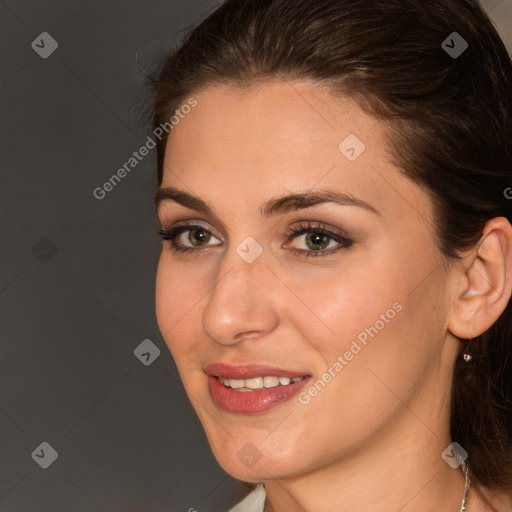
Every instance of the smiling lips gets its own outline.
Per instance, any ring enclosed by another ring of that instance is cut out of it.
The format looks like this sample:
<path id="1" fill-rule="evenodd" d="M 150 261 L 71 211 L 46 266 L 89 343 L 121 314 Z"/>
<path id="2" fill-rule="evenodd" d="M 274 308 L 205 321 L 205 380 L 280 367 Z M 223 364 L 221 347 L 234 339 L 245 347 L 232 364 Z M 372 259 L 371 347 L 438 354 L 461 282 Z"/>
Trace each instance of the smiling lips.
<path id="1" fill-rule="evenodd" d="M 291 371 L 269 366 L 257 365 L 247 365 L 233 366 L 222 363 L 211 363 L 206 366 L 205 371 L 207 375 L 229 379 L 242 379 L 240 380 L 250 379 L 267 376 L 280 377 L 285 377 L 292 379 L 299 377 L 306 377 L 310 375 L 305 372 L 301 372 Z"/>
<path id="2" fill-rule="evenodd" d="M 245 414 L 253 414 L 266 411 L 287 401 L 294 396 L 311 376 L 301 372 L 296 372 L 260 365 L 232 366 L 221 363 L 208 364 L 204 371 L 209 377 L 209 388 L 211 397 L 218 406 L 229 412 Z"/>

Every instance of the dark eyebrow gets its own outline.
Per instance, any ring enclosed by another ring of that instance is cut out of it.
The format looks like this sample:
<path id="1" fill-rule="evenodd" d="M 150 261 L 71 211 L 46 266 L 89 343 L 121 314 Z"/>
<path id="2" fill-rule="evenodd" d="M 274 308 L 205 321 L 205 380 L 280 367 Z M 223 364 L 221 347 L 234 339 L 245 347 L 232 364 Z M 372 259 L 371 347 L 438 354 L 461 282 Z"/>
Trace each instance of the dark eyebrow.
<path id="1" fill-rule="evenodd" d="M 342 205 L 355 206 L 363 208 L 375 214 L 380 216 L 380 214 L 374 207 L 362 200 L 348 194 L 329 189 L 325 189 L 312 192 L 296 193 L 270 200 L 259 209 L 263 217 L 270 217 L 278 214 L 296 210 L 308 208 L 323 203 L 334 203 Z M 184 191 L 171 187 L 164 187 L 157 190 L 155 197 L 155 207 L 158 213 L 159 206 L 162 202 L 168 200 L 174 201 L 189 209 L 205 214 L 215 216 L 213 209 L 203 200 Z"/>

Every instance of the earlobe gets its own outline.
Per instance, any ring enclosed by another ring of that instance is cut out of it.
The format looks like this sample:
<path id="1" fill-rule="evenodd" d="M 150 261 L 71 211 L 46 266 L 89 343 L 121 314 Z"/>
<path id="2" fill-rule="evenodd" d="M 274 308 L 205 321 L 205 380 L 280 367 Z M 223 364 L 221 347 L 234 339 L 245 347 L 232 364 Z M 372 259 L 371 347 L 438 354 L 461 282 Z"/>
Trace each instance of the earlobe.
<path id="1" fill-rule="evenodd" d="M 463 256 L 464 266 L 464 287 L 455 297 L 451 315 L 448 325 L 448 330 L 457 337 L 464 339 L 473 338 L 483 333 L 493 325 L 502 313 L 507 305 L 510 298 L 512 287 L 512 227 L 505 217 L 500 217 L 489 220 L 486 225 L 479 243 Z"/>

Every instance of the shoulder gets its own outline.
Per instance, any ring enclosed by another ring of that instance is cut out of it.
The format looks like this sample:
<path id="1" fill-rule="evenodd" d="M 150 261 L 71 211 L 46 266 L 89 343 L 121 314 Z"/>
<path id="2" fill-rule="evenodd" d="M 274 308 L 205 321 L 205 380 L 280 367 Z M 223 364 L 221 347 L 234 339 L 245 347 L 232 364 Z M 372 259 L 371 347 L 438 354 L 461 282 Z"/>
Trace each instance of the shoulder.
<path id="1" fill-rule="evenodd" d="M 265 503 L 266 493 L 265 488 L 263 483 L 258 483 L 255 489 L 250 492 L 246 497 L 227 512 L 263 512 Z"/>

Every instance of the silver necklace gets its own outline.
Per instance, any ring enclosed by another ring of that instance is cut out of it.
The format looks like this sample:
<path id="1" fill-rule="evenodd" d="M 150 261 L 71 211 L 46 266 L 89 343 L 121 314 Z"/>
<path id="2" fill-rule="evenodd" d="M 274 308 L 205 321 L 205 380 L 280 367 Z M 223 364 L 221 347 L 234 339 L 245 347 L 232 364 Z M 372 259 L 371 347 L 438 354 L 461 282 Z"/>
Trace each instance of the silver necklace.
<path id="1" fill-rule="evenodd" d="M 467 498 L 471 483 L 469 475 L 469 469 L 466 463 L 462 461 L 461 468 L 463 473 L 465 477 L 465 486 L 463 498 L 460 510 L 460 512 L 464 512 L 467 510 L 466 507 Z"/>

